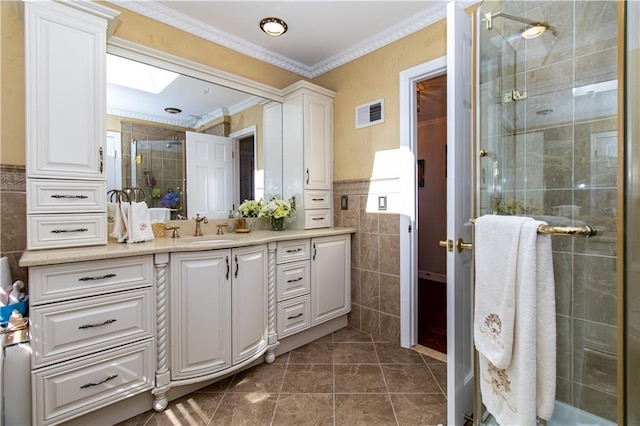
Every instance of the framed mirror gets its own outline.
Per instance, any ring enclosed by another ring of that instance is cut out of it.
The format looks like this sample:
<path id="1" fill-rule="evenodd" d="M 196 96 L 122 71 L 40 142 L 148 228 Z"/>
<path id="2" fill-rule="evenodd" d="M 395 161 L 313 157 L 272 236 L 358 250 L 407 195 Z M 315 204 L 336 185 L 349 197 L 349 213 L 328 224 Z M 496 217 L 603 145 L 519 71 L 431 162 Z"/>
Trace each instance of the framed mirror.
<path id="1" fill-rule="evenodd" d="M 212 218 L 227 218 L 244 199 L 269 198 L 282 193 L 281 159 L 282 109 L 278 90 L 166 54 L 122 41 L 109 45 L 107 63 L 107 130 L 106 157 L 107 189 L 140 188 L 134 192 L 138 201 L 144 200 L 150 208 L 161 210 L 162 216 L 172 220 L 180 217 L 194 217 L 197 213 Z"/>

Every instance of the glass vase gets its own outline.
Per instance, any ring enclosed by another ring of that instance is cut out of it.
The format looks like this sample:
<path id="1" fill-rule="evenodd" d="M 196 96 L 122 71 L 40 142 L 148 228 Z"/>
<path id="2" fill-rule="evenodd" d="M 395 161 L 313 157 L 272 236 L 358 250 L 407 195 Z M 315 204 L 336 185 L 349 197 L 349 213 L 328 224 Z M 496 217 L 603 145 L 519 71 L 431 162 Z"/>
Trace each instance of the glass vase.
<path id="1" fill-rule="evenodd" d="M 274 217 L 270 218 L 270 222 L 271 230 L 276 231 L 283 231 L 285 227 L 285 219 L 284 217 L 280 218 L 272 218 Z"/>

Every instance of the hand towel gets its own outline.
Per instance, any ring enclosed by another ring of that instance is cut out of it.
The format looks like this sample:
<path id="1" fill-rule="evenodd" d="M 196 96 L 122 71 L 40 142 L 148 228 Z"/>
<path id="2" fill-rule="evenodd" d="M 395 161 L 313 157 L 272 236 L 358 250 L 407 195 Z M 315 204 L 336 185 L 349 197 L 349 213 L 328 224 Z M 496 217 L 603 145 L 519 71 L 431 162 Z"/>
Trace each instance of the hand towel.
<path id="1" fill-rule="evenodd" d="M 118 242 L 126 242 L 128 237 L 128 221 L 129 203 L 117 203 L 116 206 L 113 229 L 110 235 L 111 237 L 116 238 Z"/>
<path id="2" fill-rule="evenodd" d="M 158 222 L 168 222 L 170 219 L 170 210 L 167 208 L 149 208 L 150 219 L 151 223 Z"/>
<path id="3" fill-rule="evenodd" d="M 480 379 L 482 401 L 499 424 L 504 425 L 536 426 L 536 415 L 547 420 L 552 416 L 555 397 L 555 295 L 550 240 L 550 236 L 538 236 L 537 231 L 538 226 L 547 223 L 531 220 L 522 224 L 517 253 L 515 302 L 516 302 L 514 335 L 511 362 L 506 368 L 497 367 L 483 354 L 479 353 Z"/>
<path id="4" fill-rule="evenodd" d="M 486 215 L 477 219 L 475 225 L 475 264 L 476 272 L 474 322 L 474 339 L 477 350 L 495 366 L 503 369 L 509 366 L 511 362 L 516 310 L 516 272 L 521 229 L 524 223 L 533 220 L 529 217 Z"/>
<path id="5" fill-rule="evenodd" d="M 127 243 L 134 243 L 154 240 L 154 235 L 152 230 L 149 212 L 146 202 L 134 202 L 130 203 L 130 206 L 128 220 L 128 234 Z"/>

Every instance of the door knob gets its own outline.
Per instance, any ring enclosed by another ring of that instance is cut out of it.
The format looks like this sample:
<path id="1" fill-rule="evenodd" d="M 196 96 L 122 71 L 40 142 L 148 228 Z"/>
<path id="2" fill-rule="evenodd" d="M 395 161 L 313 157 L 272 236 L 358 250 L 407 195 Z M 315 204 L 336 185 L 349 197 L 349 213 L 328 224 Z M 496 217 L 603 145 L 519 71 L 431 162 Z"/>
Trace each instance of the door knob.
<path id="1" fill-rule="evenodd" d="M 456 242 L 456 248 L 458 253 L 463 252 L 461 251 L 465 249 L 470 250 L 474 249 L 472 243 L 465 243 L 462 238 L 458 238 Z"/>

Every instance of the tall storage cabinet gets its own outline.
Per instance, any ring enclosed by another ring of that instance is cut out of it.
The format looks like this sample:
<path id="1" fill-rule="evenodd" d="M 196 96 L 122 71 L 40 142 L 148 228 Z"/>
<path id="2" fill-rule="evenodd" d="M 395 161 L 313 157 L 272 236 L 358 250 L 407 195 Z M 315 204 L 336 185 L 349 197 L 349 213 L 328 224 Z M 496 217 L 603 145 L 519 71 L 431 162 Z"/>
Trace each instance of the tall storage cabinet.
<path id="1" fill-rule="evenodd" d="M 24 5 L 25 33 L 26 136 L 27 204 L 28 225 L 27 249 L 40 249 L 107 244 L 106 220 L 106 179 L 104 171 L 104 150 L 106 110 L 106 42 L 108 24 L 120 13 L 92 2 L 54 2 L 26 1 Z"/>
<path id="2" fill-rule="evenodd" d="M 283 172 L 284 198 L 296 197 L 296 220 L 291 227 L 299 229 L 323 228 L 332 226 L 332 182 L 333 106 L 334 92 L 306 82 L 301 81 L 285 89 L 285 99 L 283 103 Z"/>

